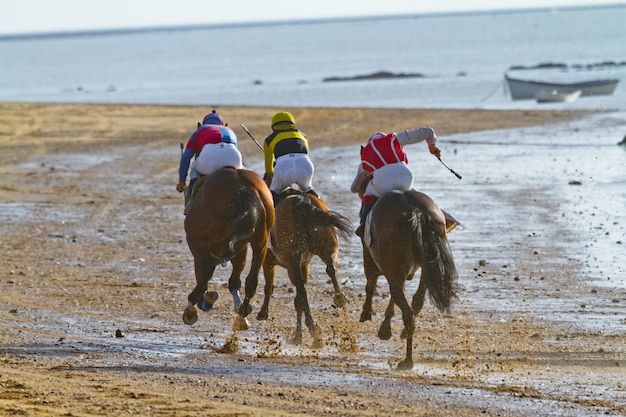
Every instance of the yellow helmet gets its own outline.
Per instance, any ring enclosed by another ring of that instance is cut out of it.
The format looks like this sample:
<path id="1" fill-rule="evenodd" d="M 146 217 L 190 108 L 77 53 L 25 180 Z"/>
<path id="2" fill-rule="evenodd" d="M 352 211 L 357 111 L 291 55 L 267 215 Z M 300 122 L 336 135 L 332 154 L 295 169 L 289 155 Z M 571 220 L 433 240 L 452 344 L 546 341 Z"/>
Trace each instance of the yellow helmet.
<path id="1" fill-rule="evenodd" d="M 272 129 L 277 130 L 281 130 L 286 129 L 295 128 L 295 120 L 293 116 L 288 112 L 280 112 L 276 114 L 272 117 L 271 125 Z"/>

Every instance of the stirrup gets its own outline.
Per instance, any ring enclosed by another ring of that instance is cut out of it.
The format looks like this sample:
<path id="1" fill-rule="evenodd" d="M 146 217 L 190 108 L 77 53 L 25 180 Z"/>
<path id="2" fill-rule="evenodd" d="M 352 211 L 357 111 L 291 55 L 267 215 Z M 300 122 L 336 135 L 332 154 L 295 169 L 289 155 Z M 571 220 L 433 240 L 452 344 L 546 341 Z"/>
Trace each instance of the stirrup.
<path id="1" fill-rule="evenodd" d="M 364 230 L 365 224 L 361 222 L 355 231 L 355 233 L 358 237 L 363 238 L 364 236 Z"/>

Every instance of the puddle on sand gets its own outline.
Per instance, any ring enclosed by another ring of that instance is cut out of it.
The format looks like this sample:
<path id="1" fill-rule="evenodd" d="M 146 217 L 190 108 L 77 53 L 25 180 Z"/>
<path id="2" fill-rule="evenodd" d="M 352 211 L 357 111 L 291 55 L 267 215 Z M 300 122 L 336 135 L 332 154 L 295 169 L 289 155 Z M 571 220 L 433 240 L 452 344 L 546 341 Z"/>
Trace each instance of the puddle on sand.
<path id="1" fill-rule="evenodd" d="M 14 224 L 25 223 L 57 222 L 72 223 L 79 223 L 85 220 L 88 216 L 84 208 L 74 205 L 67 205 L 43 202 L 37 203 L 23 203 L 5 202 L 0 204 L 0 223 Z"/>
<path id="2" fill-rule="evenodd" d="M 50 155 L 46 155 L 35 161 L 30 162 L 17 165 L 18 168 L 33 169 L 44 168 L 49 169 L 71 171 L 78 171 L 87 169 L 102 163 L 111 162 L 121 158 L 121 155 L 111 154 L 52 154 Z"/>

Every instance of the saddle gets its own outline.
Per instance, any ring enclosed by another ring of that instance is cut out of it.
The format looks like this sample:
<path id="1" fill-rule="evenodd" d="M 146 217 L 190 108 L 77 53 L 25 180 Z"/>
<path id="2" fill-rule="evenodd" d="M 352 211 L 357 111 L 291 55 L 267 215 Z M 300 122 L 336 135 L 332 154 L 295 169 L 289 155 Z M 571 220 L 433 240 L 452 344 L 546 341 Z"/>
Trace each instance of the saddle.
<path id="1" fill-rule="evenodd" d="M 200 176 L 198 179 L 184 189 L 184 215 L 188 215 L 192 199 L 196 196 L 200 188 L 206 180 L 207 176 Z"/>

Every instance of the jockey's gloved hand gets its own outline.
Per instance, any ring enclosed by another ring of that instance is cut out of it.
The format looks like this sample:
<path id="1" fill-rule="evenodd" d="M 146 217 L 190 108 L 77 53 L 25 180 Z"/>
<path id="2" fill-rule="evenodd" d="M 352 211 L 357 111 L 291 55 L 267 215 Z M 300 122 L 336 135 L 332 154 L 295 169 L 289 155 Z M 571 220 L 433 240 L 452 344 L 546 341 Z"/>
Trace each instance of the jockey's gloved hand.
<path id="1" fill-rule="evenodd" d="M 436 146 L 429 146 L 429 149 L 430 153 L 438 158 L 440 158 L 441 154 L 441 150 Z"/>
<path id="2" fill-rule="evenodd" d="M 183 192 L 186 185 L 185 182 L 178 182 L 178 184 L 176 186 L 176 190 L 179 192 Z"/>

